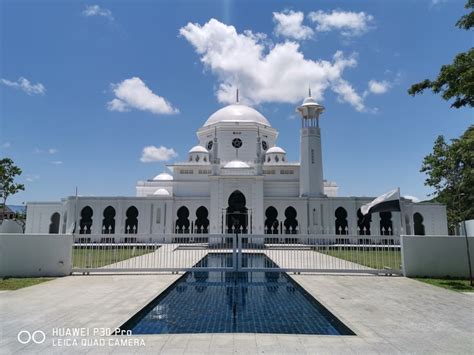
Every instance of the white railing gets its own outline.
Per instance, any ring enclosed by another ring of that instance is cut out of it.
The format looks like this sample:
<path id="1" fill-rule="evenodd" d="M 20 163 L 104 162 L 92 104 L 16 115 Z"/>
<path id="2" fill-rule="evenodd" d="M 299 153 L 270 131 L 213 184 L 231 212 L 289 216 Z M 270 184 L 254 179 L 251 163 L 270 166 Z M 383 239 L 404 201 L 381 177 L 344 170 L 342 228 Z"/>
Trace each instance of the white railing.
<path id="1" fill-rule="evenodd" d="M 123 234 L 121 235 L 76 235 L 73 250 L 73 271 L 85 273 L 89 272 L 166 271 L 233 271 L 342 272 L 383 273 L 399 273 L 401 269 L 399 236 L 322 235 L 296 234 L 279 235 L 275 234 L 258 235 L 214 234 L 176 234 L 156 236 L 152 235 L 135 235 Z M 264 254 L 270 262 L 264 265 L 251 264 L 252 258 L 245 258 L 246 254 Z M 205 258 L 209 254 L 220 254 L 222 258 L 211 258 Z"/>

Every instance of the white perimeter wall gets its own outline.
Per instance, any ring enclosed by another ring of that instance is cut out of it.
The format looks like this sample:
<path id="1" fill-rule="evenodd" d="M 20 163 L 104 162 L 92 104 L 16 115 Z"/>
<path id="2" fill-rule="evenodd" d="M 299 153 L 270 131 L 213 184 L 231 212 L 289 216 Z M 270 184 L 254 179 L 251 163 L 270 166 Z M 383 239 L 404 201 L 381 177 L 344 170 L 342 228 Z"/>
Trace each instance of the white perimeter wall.
<path id="1" fill-rule="evenodd" d="M 401 240 L 404 268 L 404 272 L 405 276 L 412 277 L 418 276 L 423 277 L 443 277 L 447 276 L 458 277 L 468 277 L 469 275 L 466 246 L 466 241 L 464 237 L 446 236 L 402 236 Z M 474 265 L 474 237 L 468 237 L 469 241 L 471 265 Z"/>
<path id="2" fill-rule="evenodd" d="M 72 259 L 72 247 L 73 239 L 72 235 L 42 234 L 0 234 L 0 276 L 25 277 L 52 276 L 62 276 L 69 275 L 71 271 Z"/>

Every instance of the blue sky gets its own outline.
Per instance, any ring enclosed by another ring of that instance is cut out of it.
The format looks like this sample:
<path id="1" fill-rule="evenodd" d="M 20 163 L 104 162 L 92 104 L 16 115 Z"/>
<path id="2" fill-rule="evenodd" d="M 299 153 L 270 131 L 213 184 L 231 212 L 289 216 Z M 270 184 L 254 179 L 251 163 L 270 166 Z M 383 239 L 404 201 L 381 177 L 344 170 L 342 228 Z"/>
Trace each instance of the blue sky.
<path id="1" fill-rule="evenodd" d="M 463 1 L 398 1 L 260 1 L 119 1 L 84 2 L 80 1 L 1 1 L 1 110 L 0 143 L 1 155 L 11 157 L 24 171 L 19 181 L 25 182 L 27 190 L 9 199 L 11 204 L 40 200 L 55 200 L 73 194 L 77 185 L 81 195 L 135 195 L 135 181 L 150 178 L 164 170 L 165 164 L 186 159 L 188 150 L 197 142 L 195 132 L 213 112 L 229 101 L 235 86 L 240 86 L 242 98 L 261 111 L 280 132 L 278 144 L 287 150 L 290 160 L 299 160 L 299 122 L 293 112 L 311 84 L 315 95 L 326 108 L 321 120 L 325 179 L 338 182 L 341 196 L 374 196 L 399 186 L 403 194 L 424 198 L 430 193 L 419 170 L 423 157 L 430 152 L 436 135 L 457 138 L 472 122 L 472 111 L 452 109 L 438 96 L 427 93 L 414 99 L 406 93 L 409 85 L 427 78 L 434 78 L 442 64 L 450 63 L 454 55 L 474 45 L 469 33 L 454 27 L 456 20 L 465 13 Z M 149 158 L 143 157 L 143 148 L 156 146 Z M 282 63 L 282 58 L 297 58 Z"/>

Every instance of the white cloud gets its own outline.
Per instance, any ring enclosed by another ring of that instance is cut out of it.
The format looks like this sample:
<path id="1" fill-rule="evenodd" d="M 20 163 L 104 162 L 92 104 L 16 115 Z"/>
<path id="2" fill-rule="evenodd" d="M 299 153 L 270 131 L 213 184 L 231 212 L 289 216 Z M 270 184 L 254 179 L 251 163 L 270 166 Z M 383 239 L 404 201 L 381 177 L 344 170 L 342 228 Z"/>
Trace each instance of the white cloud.
<path id="1" fill-rule="evenodd" d="M 57 149 L 53 148 L 49 148 L 48 151 L 49 154 L 55 154 L 59 151 Z"/>
<path id="2" fill-rule="evenodd" d="M 332 87 L 334 92 L 338 93 L 338 99 L 343 102 L 347 102 L 353 106 L 357 111 L 361 112 L 365 110 L 365 107 L 363 97 L 358 94 L 355 90 L 350 83 L 343 79 L 339 79 L 334 83 Z"/>
<path id="3" fill-rule="evenodd" d="M 51 164 L 56 165 L 62 165 L 63 163 L 63 161 L 57 160 L 55 161 L 51 161 Z"/>
<path id="4" fill-rule="evenodd" d="M 235 102 L 235 88 L 239 88 L 244 102 L 255 104 L 266 102 L 275 102 L 296 103 L 306 96 L 307 85 L 311 86 L 313 97 L 317 100 L 322 100 L 324 92 L 329 88 L 338 94 L 341 101 L 348 102 L 360 111 L 364 110 L 363 100 L 355 91 L 351 84 L 341 78 L 345 69 L 356 66 L 357 62 L 355 55 L 345 56 L 341 51 L 337 51 L 331 61 L 307 59 L 301 51 L 298 43 L 288 41 L 271 47 L 248 31 L 237 33 L 235 27 L 224 24 L 213 18 L 203 25 L 189 23 L 184 27 L 180 29 L 180 34 L 193 45 L 205 67 L 217 76 L 220 82 L 216 93 L 219 101 L 223 103 Z"/>
<path id="5" fill-rule="evenodd" d="M 11 143 L 10 142 L 6 142 L 2 144 L 2 147 L 5 148 L 10 148 L 11 147 Z"/>
<path id="6" fill-rule="evenodd" d="M 114 18 L 111 11 L 109 9 L 103 8 L 102 8 L 98 5 L 89 5 L 83 10 L 82 14 L 87 17 L 96 16 L 98 16 L 106 18 L 110 21 L 114 21 Z"/>
<path id="7" fill-rule="evenodd" d="M 409 195 L 406 195 L 402 197 L 409 200 L 410 200 L 415 203 L 419 203 L 420 201 L 420 199 L 414 196 Z"/>
<path id="8" fill-rule="evenodd" d="M 38 175 L 27 175 L 26 177 L 26 181 L 31 182 L 33 182 L 39 179 L 41 177 Z"/>
<path id="9" fill-rule="evenodd" d="M 273 12 L 273 20 L 276 24 L 275 30 L 275 34 L 285 37 L 292 38 L 298 40 L 308 39 L 312 36 L 314 32 L 310 27 L 303 25 L 304 16 L 303 12 L 285 11 L 279 13 L 277 12 Z"/>
<path id="10" fill-rule="evenodd" d="M 376 94 L 383 94 L 387 92 L 390 88 L 392 85 L 391 83 L 385 80 L 381 81 L 371 80 L 368 83 L 368 89 L 371 93 Z"/>
<path id="11" fill-rule="evenodd" d="M 148 146 L 143 148 L 142 155 L 140 161 L 145 163 L 154 162 L 167 161 L 175 157 L 178 155 L 173 148 L 167 148 L 163 146 L 158 147 L 154 146 Z"/>
<path id="12" fill-rule="evenodd" d="M 40 149 L 36 147 L 34 150 L 35 155 L 36 154 L 40 154 L 44 152 Z"/>
<path id="13" fill-rule="evenodd" d="M 45 94 L 46 90 L 43 84 L 39 83 L 35 84 L 33 84 L 27 79 L 23 77 L 20 77 L 16 82 L 5 79 L 0 79 L 0 82 L 7 86 L 12 87 L 18 89 L 20 89 L 29 95 L 41 94 L 41 95 Z"/>
<path id="14" fill-rule="evenodd" d="M 439 5 L 441 5 L 448 2 L 447 0 L 431 0 L 430 4 L 430 8 L 437 7 Z"/>
<path id="15" fill-rule="evenodd" d="M 173 107 L 166 99 L 153 93 L 139 77 L 133 77 L 116 84 L 112 84 L 113 91 L 116 97 L 107 103 L 107 108 L 111 111 L 116 111 L 123 112 L 128 111 L 132 108 L 145 111 L 148 111 L 155 114 L 174 114 L 179 113 L 179 110 Z"/>
<path id="16" fill-rule="evenodd" d="M 334 30 L 340 31 L 343 36 L 347 37 L 358 36 L 368 31 L 373 20 L 373 16 L 362 12 L 357 13 L 355 12 L 350 12 L 335 10 L 331 12 L 325 12 L 321 11 L 311 12 L 308 15 L 309 19 L 317 24 L 316 31 L 321 32 L 326 32 Z"/>

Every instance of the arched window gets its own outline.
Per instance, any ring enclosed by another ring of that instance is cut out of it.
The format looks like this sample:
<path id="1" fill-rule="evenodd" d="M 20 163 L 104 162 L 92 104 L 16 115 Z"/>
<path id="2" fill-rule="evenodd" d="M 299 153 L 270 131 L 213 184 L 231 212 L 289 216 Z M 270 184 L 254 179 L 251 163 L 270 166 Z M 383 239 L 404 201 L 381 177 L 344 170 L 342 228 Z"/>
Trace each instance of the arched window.
<path id="1" fill-rule="evenodd" d="M 265 216 L 266 217 L 265 224 L 265 234 L 278 234 L 278 231 L 279 223 L 277 218 L 278 214 L 277 210 L 272 206 L 271 206 L 266 209 Z"/>
<path id="2" fill-rule="evenodd" d="M 134 206 L 132 206 L 127 209 L 126 213 L 125 230 L 125 234 L 137 234 L 138 230 L 138 217 L 139 213 L 137 208 Z"/>
<path id="3" fill-rule="evenodd" d="M 413 216 L 414 226 L 414 234 L 417 235 L 425 235 L 425 228 L 423 222 L 424 218 L 423 217 L 420 213 L 416 212 Z"/>
<path id="4" fill-rule="evenodd" d="M 248 210 L 246 207 L 246 199 L 243 193 L 237 190 L 229 196 L 228 202 L 228 206 L 226 211 L 227 215 L 226 217 L 227 231 L 229 233 L 233 233 L 237 229 L 238 232 L 245 234 L 247 233 L 248 219 Z"/>
<path id="5" fill-rule="evenodd" d="M 379 213 L 380 219 L 380 235 L 393 235 L 393 229 L 392 216 L 391 212 L 381 212 Z"/>
<path id="6" fill-rule="evenodd" d="M 369 235 L 371 234 L 370 229 L 371 218 L 371 214 L 363 215 L 360 208 L 357 210 L 358 224 L 358 234 L 361 235 Z"/>
<path id="7" fill-rule="evenodd" d="M 189 211 L 187 207 L 183 206 L 177 210 L 177 215 L 178 219 L 176 221 L 176 233 L 181 234 L 190 232 L 189 228 L 190 224 L 189 219 Z"/>
<path id="8" fill-rule="evenodd" d="M 102 230 L 102 234 L 114 234 L 115 232 L 115 219 L 116 213 L 115 209 L 111 206 L 108 206 L 108 207 L 104 209 L 103 215 Z"/>
<path id="9" fill-rule="evenodd" d="M 335 211 L 335 234 L 338 235 L 347 235 L 348 233 L 347 211 L 342 207 L 338 207 Z"/>
<path id="10" fill-rule="evenodd" d="M 57 234 L 59 233 L 60 215 L 58 212 L 54 212 L 56 213 L 53 213 L 50 219 L 49 232 L 51 234 Z"/>
<path id="11" fill-rule="evenodd" d="M 285 233 L 288 234 L 297 234 L 297 232 L 298 222 L 296 218 L 297 216 L 297 212 L 295 208 L 291 206 L 285 209 L 285 216 L 286 218 L 284 222 L 285 229 Z"/>
<path id="12" fill-rule="evenodd" d="M 81 214 L 80 225 L 80 229 L 79 233 L 82 234 L 91 234 L 91 231 L 93 220 L 92 221 L 93 212 L 92 208 L 89 206 L 85 206 L 81 211 L 80 216 Z"/>
<path id="13" fill-rule="evenodd" d="M 200 206 L 196 211 L 196 219 L 197 217 L 195 224 L 195 233 L 201 234 L 199 233 L 207 234 L 209 225 L 208 212 L 207 208 L 203 206 Z"/>

